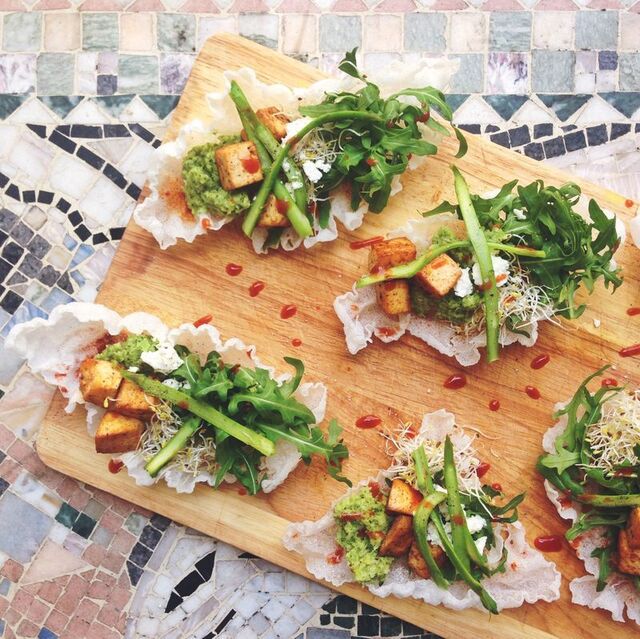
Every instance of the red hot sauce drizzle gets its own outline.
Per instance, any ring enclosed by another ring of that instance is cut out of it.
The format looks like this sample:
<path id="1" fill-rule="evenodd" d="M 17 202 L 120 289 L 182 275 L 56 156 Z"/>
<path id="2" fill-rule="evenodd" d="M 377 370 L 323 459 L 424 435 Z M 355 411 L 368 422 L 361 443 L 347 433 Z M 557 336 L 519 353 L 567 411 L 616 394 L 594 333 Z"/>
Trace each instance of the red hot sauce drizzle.
<path id="1" fill-rule="evenodd" d="M 243 268 L 242 266 L 234 263 L 228 263 L 225 268 L 226 273 L 231 276 L 238 276 L 242 272 Z"/>
<path id="2" fill-rule="evenodd" d="M 494 412 L 499 410 L 501 405 L 499 400 L 495 399 L 489 402 L 489 409 Z"/>
<path id="3" fill-rule="evenodd" d="M 124 467 L 124 463 L 122 461 L 115 459 L 110 459 L 108 463 L 108 469 L 110 473 L 115 474 L 119 473 L 122 468 Z"/>
<path id="4" fill-rule="evenodd" d="M 540 390 L 535 387 L 529 385 L 525 387 L 525 392 L 530 398 L 535 399 L 535 400 L 540 399 L 541 395 Z"/>
<path id="5" fill-rule="evenodd" d="M 241 159 L 242 166 L 247 172 L 253 174 L 258 172 L 261 168 L 259 158 L 249 157 Z"/>
<path id="6" fill-rule="evenodd" d="M 498 492 L 502 492 L 502 487 L 500 483 L 496 482 L 491 484 L 491 488 L 496 491 Z"/>
<path id="7" fill-rule="evenodd" d="M 640 343 L 623 348 L 619 352 L 620 357 L 632 357 L 640 355 Z"/>
<path id="8" fill-rule="evenodd" d="M 302 340 L 298 338 L 295 338 L 291 340 L 291 345 L 294 347 L 300 347 L 302 344 Z"/>
<path id="9" fill-rule="evenodd" d="M 478 478 L 481 478 L 490 470 L 491 466 L 488 462 L 481 462 L 476 468 L 476 474 Z"/>
<path id="10" fill-rule="evenodd" d="M 543 552 L 558 552 L 562 550 L 563 544 L 563 537 L 560 535 L 542 535 L 535 538 L 534 545 L 537 549 Z"/>
<path id="11" fill-rule="evenodd" d="M 281 319 L 288 319 L 294 316 L 297 312 L 297 307 L 294 305 L 286 305 L 281 308 L 280 315 Z"/>
<path id="12" fill-rule="evenodd" d="M 358 418 L 355 423 L 356 427 L 363 429 L 367 429 L 374 428 L 380 425 L 382 421 L 380 417 L 374 415 L 368 414 L 370 415 L 364 415 Z"/>
<path id="13" fill-rule="evenodd" d="M 640 307 L 631 307 L 626 310 L 628 316 L 635 316 L 640 315 Z"/>
<path id="14" fill-rule="evenodd" d="M 604 387 L 614 387 L 618 386 L 618 381 L 614 378 L 606 378 L 601 381 L 601 386 Z"/>
<path id="15" fill-rule="evenodd" d="M 214 316 L 212 314 L 208 314 L 206 315 L 201 317 L 193 322 L 193 326 L 197 328 L 205 324 L 209 324 Z"/>
<path id="16" fill-rule="evenodd" d="M 443 386 L 448 389 L 456 390 L 461 388 L 465 386 L 467 382 L 466 377 L 462 374 L 454 374 L 449 377 L 444 381 Z"/>
<path id="17" fill-rule="evenodd" d="M 249 294 L 251 297 L 255 297 L 264 289 L 266 285 L 265 282 L 259 280 L 252 283 L 249 288 Z"/>
<path id="18" fill-rule="evenodd" d="M 532 360 L 530 365 L 532 369 L 538 370 L 542 368 L 548 364 L 550 360 L 550 356 L 546 354 L 542 354 L 537 356 Z"/>
<path id="19" fill-rule="evenodd" d="M 335 551 L 327 556 L 327 563 L 332 565 L 339 564 L 344 556 L 345 552 L 344 547 L 338 546 Z"/>
<path id="20" fill-rule="evenodd" d="M 352 250 L 358 250 L 363 248 L 368 247 L 383 241 L 385 237 L 381 236 L 375 236 L 370 238 L 351 242 L 349 245 Z"/>

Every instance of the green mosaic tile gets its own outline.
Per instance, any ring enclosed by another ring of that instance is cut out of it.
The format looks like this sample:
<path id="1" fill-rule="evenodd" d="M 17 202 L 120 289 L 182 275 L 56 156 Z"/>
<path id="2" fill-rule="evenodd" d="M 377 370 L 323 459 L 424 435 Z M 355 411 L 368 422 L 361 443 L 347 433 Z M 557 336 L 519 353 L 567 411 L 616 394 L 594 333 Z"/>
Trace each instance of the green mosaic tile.
<path id="1" fill-rule="evenodd" d="M 147 96 L 139 96 L 145 104 L 151 108 L 153 112 L 157 114 L 160 119 L 164 119 L 169 113 L 171 113 L 177 104 L 180 96 L 172 95 L 145 95 Z"/>
<path id="2" fill-rule="evenodd" d="M 0 94 L 0 119 L 4 119 L 8 117 L 29 98 L 29 94 L 18 95 Z"/>
<path id="3" fill-rule="evenodd" d="M 159 83 L 159 67 L 158 58 L 154 56 L 144 55 L 123 55 L 119 57 L 118 72 L 118 84 L 119 90 L 129 93 L 136 93 L 151 94 L 158 93 Z"/>
<path id="4" fill-rule="evenodd" d="M 157 15 L 158 47 L 161 51 L 195 52 L 195 40 L 196 20 L 194 15 L 161 13 Z"/>
<path id="5" fill-rule="evenodd" d="M 19 51 L 23 52 L 32 51 L 39 51 L 41 46 L 42 32 L 42 14 L 38 12 L 22 12 L 18 13 L 12 13 L 4 15 L 3 26 L 3 47 L 5 51 Z"/>
<path id="6" fill-rule="evenodd" d="M 518 109 L 528 100 L 528 96 L 518 95 L 485 95 L 484 100 L 505 120 L 509 120 Z"/>
<path id="7" fill-rule="evenodd" d="M 411 13 L 405 15 L 405 25 L 404 42 L 406 50 L 415 51 L 423 51 L 433 53 L 440 53 L 445 51 L 446 45 L 445 35 L 447 24 L 447 16 L 443 13 Z"/>
<path id="8" fill-rule="evenodd" d="M 619 57 L 619 87 L 621 91 L 629 91 L 631 92 L 640 90 L 640 53 L 621 53 Z"/>
<path id="9" fill-rule="evenodd" d="M 37 59 L 37 95 L 57 96 L 72 95 L 74 92 L 74 55 L 65 53 L 41 53 Z"/>
<path id="10" fill-rule="evenodd" d="M 125 95 L 101 96 L 90 98 L 95 102 L 109 114 L 117 118 L 121 115 L 122 111 L 129 105 L 134 96 L 133 94 L 127 94 Z"/>
<path id="11" fill-rule="evenodd" d="M 455 94 L 451 93 L 446 95 L 446 101 L 451 108 L 455 112 L 468 98 L 470 94 Z"/>
<path id="12" fill-rule="evenodd" d="M 574 90 L 576 53 L 572 51 L 559 51 L 533 50 L 532 55 L 531 87 L 533 92 L 554 93 L 570 93 Z"/>
<path id="13" fill-rule="evenodd" d="M 451 90 L 457 93 L 482 93 L 484 89 L 484 58 L 483 54 L 461 54 L 454 57 L 460 61 L 459 69 L 453 77 L 450 84 Z"/>
<path id="14" fill-rule="evenodd" d="M 84 538 L 87 539 L 91 534 L 96 525 L 96 521 L 94 519 L 83 513 L 81 513 L 76 521 L 72 527 L 72 530 Z"/>
<path id="15" fill-rule="evenodd" d="M 514 52 L 520 52 L 529 51 L 531 46 L 531 30 L 532 20 L 531 13 L 520 11 L 516 12 L 491 12 L 490 20 L 489 49 L 493 51 Z"/>
<path id="16" fill-rule="evenodd" d="M 66 503 L 63 503 L 60 508 L 55 518 L 56 521 L 69 528 L 72 528 L 79 516 L 80 512 Z"/>
<path id="17" fill-rule="evenodd" d="M 544 105 L 552 109 L 561 121 L 565 121 L 570 117 L 590 99 L 591 95 L 587 94 L 579 95 L 549 95 L 539 94 L 538 96 Z"/>
<path id="18" fill-rule="evenodd" d="M 583 11 L 576 11 L 575 42 L 576 49 L 593 50 L 615 50 L 617 46 L 618 36 L 618 12 L 614 11 Z"/>
<path id="19" fill-rule="evenodd" d="M 627 117 L 631 117 L 640 107 L 640 92 L 610 92 L 606 93 L 602 93 L 599 95 L 615 108 Z"/>
<path id="20" fill-rule="evenodd" d="M 119 39 L 118 18 L 117 14 L 111 13 L 85 13 L 82 17 L 83 50 L 88 51 L 114 51 L 118 49 Z"/>
<path id="21" fill-rule="evenodd" d="M 82 100 L 84 96 L 39 96 L 39 99 L 50 109 L 62 119 L 64 119 Z"/>

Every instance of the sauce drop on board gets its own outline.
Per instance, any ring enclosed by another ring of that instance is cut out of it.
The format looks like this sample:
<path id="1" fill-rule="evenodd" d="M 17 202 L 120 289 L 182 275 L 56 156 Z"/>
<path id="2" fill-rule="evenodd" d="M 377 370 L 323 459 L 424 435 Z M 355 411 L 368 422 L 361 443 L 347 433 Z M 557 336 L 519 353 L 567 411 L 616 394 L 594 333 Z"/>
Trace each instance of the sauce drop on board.
<path id="1" fill-rule="evenodd" d="M 122 461 L 114 459 L 110 459 L 108 463 L 108 469 L 110 473 L 115 474 L 119 473 L 122 468 L 124 467 L 124 463 Z"/>
<path id="2" fill-rule="evenodd" d="M 559 552 L 563 546 L 563 537 L 560 535 L 542 535 L 535 538 L 534 545 L 537 549 L 543 552 Z"/>
<path id="3" fill-rule="evenodd" d="M 601 381 L 601 386 L 604 387 L 614 387 L 618 386 L 618 381 L 614 378 L 606 378 Z"/>
<path id="4" fill-rule="evenodd" d="M 546 354 L 542 354 L 537 356 L 532 360 L 530 365 L 532 369 L 538 370 L 542 368 L 548 364 L 550 360 L 550 356 Z"/>
<path id="5" fill-rule="evenodd" d="M 302 344 L 302 340 L 298 338 L 294 338 L 291 342 L 292 346 L 296 347 L 300 347 Z"/>
<path id="6" fill-rule="evenodd" d="M 491 488 L 496 491 L 498 492 L 502 492 L 502 487 L 500 483 L 496 482 L 491 484 Z"/>
<path id="7" fill-rule="evenodd" d="M 375 236 L 370 238 L 351 242 L 349 245 L 352 250 L 356 250 L 371 246 L 380 242 L 384 240 L 384 236 Z"/>
<path id="8" fill-rule="evenodd" d="M 251 297 L 255 297 L 264 289 L 266 285 L 265 282 L 259 280 L 252 283 L 249 288 L 249 294 Z"/>
<path id="9" fill-rule="evenodd" d="M 540 399 L 541 395 L 540 390 L 535 387 L 529 385 L 525 387 L 525 391 L 527 395 L 531 398 L 536 400 Z"/>
<path id="10" fill-rule="evenodd" d="M 476 468 L 476 474 L 478 478 L 481 478 L 490 470 L 491 466 L 488 462 L 481 462 Z"/>
<path id="11" fill-rule="evenodd" d="M 238 492 L 239 495 L 244 496 L 248 494 L 248 492 L 246 488 L 244 487 L 240 487 L 237 492 Z"/>
<path id="12" fill-rule="evenodd" d="M 193 322 L 193 326 L 197 328 L 205 324 L 209 324 L 214 316 L 212 314 L 208 314 L 206 315 L 201 317 Z"/>
<path id="13" fill-rule="evenodd" d="M 489 402 L 489 409 L 494 412 L 499 410 L 501 405 L 499 400 L 494 399 Z"/>
<path id="14" fill-rule="evenodd" d="M 233 263 L 228 263 L 225 268 L 227 274 L 231 276 L 237 276 L 242 272 L 243 268 L 241 265 Z"/>
<path id="15" fill-rule="evenodd" d="M 297 307 L 294 305 L 286 305 L 281 308 L 280 315 L 281 319 L 288 319 L 294 316 L 297 312 Z"/>
<path id="16" fill-rule="evenodd" d="M 340 563 L 345 553 L 345 549 L 340 546 L 338 546 L 335 551 L 327 556 L 327 563 L 332 564 L 336 564 Z"/>
<path id="17" fill-rule="evenodd" d="M 358 418 L 355 423 L 356 427 L 363 429 L 367 429 L 374 428 L 380 425 L 382 420 L 379 416 L 368 414 L 370 415 L 364 415 Z"/>
<path id="18" fill-rule="evenodd" d="M 625 205 L 628 209 L 629 208 L 633 207 L 634 203 L 634 201 L 630 199 L 626 199 L 625 201 Z"/>
<path id="19" fill-rule="evenodd" d="M 466 377 L 461 374 L 454 374 L 447 378 L 444 382 L 443 386 L 448 389 L 459 389 L 465 386 L 467 382 Z"/>
<path id="20" fill-rule="evenodd" d="M 618 354 L 622 357 L 631 357 L 635 356 L 640 355 L 640 343 L 638 344 L 632 345 L 621 349 Z"/>
<path id="21" fill-rule="evenodd" d="M 635 316 L 640 315 L 640 307 L 632 307 L 627 309 L 627 315 L 631 316 Z"/>

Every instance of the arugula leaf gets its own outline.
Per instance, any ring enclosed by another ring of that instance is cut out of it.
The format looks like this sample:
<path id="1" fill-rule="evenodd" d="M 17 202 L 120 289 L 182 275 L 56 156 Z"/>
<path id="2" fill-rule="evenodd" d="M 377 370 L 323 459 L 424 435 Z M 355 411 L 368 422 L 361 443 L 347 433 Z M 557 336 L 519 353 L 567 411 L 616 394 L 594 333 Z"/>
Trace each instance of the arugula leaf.
<path id="1" fill-rule="evenodd" d="M 564 449 L 554 455 L 547 455 L 542 458 L 541 463 L 544 467 L 556 470 L 559 474 L 563 472 L 580 461 L 580 456 L 578 452 L 571 451 Z"/>

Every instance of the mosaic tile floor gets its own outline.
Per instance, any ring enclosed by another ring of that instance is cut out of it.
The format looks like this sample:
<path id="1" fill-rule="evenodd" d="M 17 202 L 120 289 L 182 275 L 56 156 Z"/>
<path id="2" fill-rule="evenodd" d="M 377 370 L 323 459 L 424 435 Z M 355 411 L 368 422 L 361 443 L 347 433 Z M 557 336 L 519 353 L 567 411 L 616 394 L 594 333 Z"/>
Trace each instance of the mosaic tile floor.
<path id="1" fill-rule="evenodd" d="M 52 639 L 153 638 L 173 639 L 248 638 L 345 639 L 361 637 L 433 637 L 426 632 L 280 569 L 268 563 L 47 469 L 39 460 L 32 444 L 53 392 L 3 351 L 4 338 L 15 323 L 47 314 L 59 303 L 94 299 L 141 190 L 150 153 L 158 145 L 199 46 L 208 35 L 222 30 L 238 32 L 330 71 L 346 48 L 362 44 L 366 66 L 425 52 L 458 56 L 462 64 L 449 96 L 461 127 L 539 160 L 544 160 L 640 200 L 640 2 L 607 0 L 574 3 L 570 0 L 469 0 L 281 0 L 133 0 L 0 0 L 2 31 L 0 71 L 0 637 Z"/>

